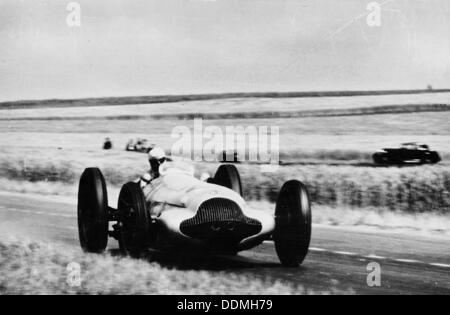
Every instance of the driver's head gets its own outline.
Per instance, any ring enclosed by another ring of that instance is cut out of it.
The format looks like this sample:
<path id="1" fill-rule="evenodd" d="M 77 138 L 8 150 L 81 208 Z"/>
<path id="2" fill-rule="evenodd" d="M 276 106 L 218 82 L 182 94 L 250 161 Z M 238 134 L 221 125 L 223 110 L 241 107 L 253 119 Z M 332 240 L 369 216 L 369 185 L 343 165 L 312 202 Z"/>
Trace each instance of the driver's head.
<path id="1" fill-rule="evenodd" d="M 165 152 L 162 148 L 158 147 L 154 147 L 149 153 L 149 161 L 151 168 L 152 171 L 159 174 L 159 169 L 160 165 L 164 163 L 166 160 L 166 156 Z"/>

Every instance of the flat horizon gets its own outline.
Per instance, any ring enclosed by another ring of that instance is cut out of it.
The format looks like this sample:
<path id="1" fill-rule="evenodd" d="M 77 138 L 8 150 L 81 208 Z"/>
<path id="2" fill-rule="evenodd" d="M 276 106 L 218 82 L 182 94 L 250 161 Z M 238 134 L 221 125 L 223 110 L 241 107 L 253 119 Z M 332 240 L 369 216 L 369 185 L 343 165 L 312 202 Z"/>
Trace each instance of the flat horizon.
<path id="1" fill-rule="evenodd" d="M 186 94 L 182 93 L 151 95 L 135 95 L 113 96 L 86 97 L 78 98 L 54 98 L 32 99 L 23 99 L 7 101 L 1 101 L 0 106 L 28 103 L 57 102 L 76 102 L 80 101 L 109 100 L 146 99 L 154 103 L 175 102 L 218 99 L 237 98 L 290 98 L 341 97 L 364 96 L 398 95 L 407 94 L 421 94 L 446 93 L 450 92 L 450 88 L 444 89 L 397 89 L 375 90 L 322 90 L 300 91 L 278 91 L 256 92 L 233 92 L 211 93 L 198 93 Z M 159 100 L 158 98 L 169 98 Z M 120 105 L 127 105 L 125 103 Z"/>

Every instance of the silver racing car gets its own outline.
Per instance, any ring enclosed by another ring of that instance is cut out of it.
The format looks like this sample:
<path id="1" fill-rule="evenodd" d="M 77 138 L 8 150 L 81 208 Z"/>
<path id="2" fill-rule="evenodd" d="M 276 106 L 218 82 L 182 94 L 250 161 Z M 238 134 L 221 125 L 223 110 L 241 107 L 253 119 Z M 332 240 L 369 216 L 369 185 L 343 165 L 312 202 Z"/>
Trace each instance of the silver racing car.
<path id="1" fill-rule="evenodd" d="M 144 188 L 135 182 L 126 183 L 120 191 L 117 209 L 109 207 L 105 180 L 100 170 L 96 168 L 87 168 L 80 178 L 78 201 L 78 222 L 80 243 L 84 251 L 97 253 L 106 250 L 109 236 L 116 239 L 122 252 L 136 257 L 148 249 L 168 251 L 194 250 L 207 253 L 233 255 L 241 251 L 253 248 L 268 240 L 273 241 L 280 260 L 283 266 L 295 267 L 302 263 L 308 252 L 311 235 L 311 209 L 309 197 L 306 187 L 300 182 L 296 180 L 285 182 L 279 193 L 274 214 L 252 208 L 243 200 L 241 181 L 238 171 L 234 165 L 224 164 L 219 167 L 214 177 L 205 181 L 195 178 L 193 173 L 175 165 L 170 165 L 161 170 L 161 175 Z"/>

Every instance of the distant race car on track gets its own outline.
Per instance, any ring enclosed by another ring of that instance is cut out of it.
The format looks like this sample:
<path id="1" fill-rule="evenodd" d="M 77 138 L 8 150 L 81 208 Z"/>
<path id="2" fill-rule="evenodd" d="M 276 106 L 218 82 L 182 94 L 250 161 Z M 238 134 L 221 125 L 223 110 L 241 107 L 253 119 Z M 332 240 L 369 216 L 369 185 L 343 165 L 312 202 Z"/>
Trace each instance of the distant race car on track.
<path id="1" fill-rule="evenodd" d="M 135 140 L 133 139 L 131 139 L 129 140 L 126 146 L 126 151 L 132 151 L 136 152 L 147 153 L 152 150 L 154 146 L 153 144 L 149 144 L 147 139 L 141 139 L 139 138 Z"/>
<path id="2" fill-rule="evenodd" d="M 218 161 L 222 163 L 240 163 L 238 152 L 232 151 L 224 151 L 220 153 L 218 157 Z"/>
<path id="3" fill-rule="evenodd" d="M 164 163 L 159 176 L 143 189 L 137 182 L 130 182 L 124 185 L 120 192 L 117 209 L 109 207 L 105 180 L 100 170 L 96 168 L 86 168 L 80 180 L 78 202 L 78 222 L 81 247 L 88 252 L 102 252 L 107 248 L 108 236 L 118 240 L 121 252 L 136 257 L 148 249 L 177 252 L 184 251 L 230 255 L 255 247 L 267 240 L 273 240 L 280 262 L 285 266 L 297 266 L 302 263 L 308 251 L 311 237 L 311 208 L 307 189 L 301 182 L 294 180 L 286 182 L 280 190 L 274 214 L 251 208 L 242 197 L 242 188 L 239 173 L 234 165 L 224 164 L 219 167 L 214 177 L 203 181 L 194 177 L 193 170 L 176 163 Z"/>
<path id="4" fill-rule="evenodd" d="M 373 159 L 376 164 L 393 164 L 397 165 L 409 163 L 431 164 L 435 164 L 441 161 L 439 154 L 435 151 L 430 151 L 429 146 L 425 144 L 413 143 L 403 143 L 400 148 L 386 148 L 377 152 L 373 155 Z"/>

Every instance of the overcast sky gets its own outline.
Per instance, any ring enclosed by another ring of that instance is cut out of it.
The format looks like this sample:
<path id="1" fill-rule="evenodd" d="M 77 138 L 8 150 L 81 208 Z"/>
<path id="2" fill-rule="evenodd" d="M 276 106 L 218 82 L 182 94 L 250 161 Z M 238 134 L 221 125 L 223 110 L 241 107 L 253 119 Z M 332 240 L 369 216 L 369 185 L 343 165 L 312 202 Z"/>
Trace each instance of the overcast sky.
<path id="1" fill-rule="evenodd" d="M 66 22 L 68 1 L 54 0 L 0 0 L 0 100 L 136 95 L 225 92 L 236 91 L 280 91 L 424 88 L 429 84 L 436 88 L 450 88 L 450 0 L 394 0 L 383 5 L 380 27 L 369 27 L 366 22 L 367 4 L 371 1 L 361 0 L 96 0 L 78 0 L 81 7 L 81 27 L 69 27 Z"/>

